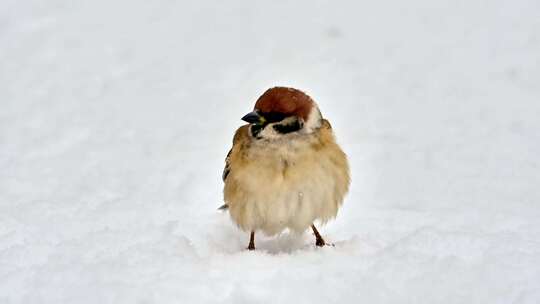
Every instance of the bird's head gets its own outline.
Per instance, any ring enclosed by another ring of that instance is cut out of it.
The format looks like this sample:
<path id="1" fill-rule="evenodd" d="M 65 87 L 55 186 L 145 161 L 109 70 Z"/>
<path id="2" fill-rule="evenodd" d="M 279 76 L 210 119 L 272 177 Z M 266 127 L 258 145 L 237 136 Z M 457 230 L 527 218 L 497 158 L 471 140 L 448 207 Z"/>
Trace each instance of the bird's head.
<path id="1" fill-rule="evenodd" d="M 283 138 L 292 134 L 309 134 L 320 127 L 322 119 L 321 114 L 317 105 L 308 95 L 301 91 L 296 89 L 283 87 L 274 87 L 266 91 L 263 95 L 258 98 L 253 111 L 245 115 L 242 119 L 251 124 L 250 128 L 250 132 L 252 136 L 258 139 L 276 139 Z"/>

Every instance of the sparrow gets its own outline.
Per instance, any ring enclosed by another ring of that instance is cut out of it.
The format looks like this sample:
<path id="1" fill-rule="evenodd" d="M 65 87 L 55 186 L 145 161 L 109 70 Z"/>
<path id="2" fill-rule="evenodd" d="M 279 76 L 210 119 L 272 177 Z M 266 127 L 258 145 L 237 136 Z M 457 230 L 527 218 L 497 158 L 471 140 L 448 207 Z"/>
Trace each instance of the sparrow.
<path id="1" fill-rule="evenodd" d="M 218 209 L 227 210 L 232 220 L 243 230 L 250 233 L 249 250 L 255 250 L 255 233 L 259 231 L 269 236 L 275 235 L 286 229 L 293 232 L 302 233 L 311 227 L 316 239 L 316 246 L 325 246 L 326 243 L 316 228 L 314 222 L 325 223 L 329 220 L 335 218 L 349 187 L 350 179 L 347 157 L 336 141 L 329 121 L 323 118 L 318 106 L 311 97 L 298 89 L 283 87 L 275 87 L 267 90 L 257 99 L 253 111 L 242 117 L 247 124 L 238 128 L 234 135 L 232 148 L 227 155 L 223 173 L 225 205 Z"/>

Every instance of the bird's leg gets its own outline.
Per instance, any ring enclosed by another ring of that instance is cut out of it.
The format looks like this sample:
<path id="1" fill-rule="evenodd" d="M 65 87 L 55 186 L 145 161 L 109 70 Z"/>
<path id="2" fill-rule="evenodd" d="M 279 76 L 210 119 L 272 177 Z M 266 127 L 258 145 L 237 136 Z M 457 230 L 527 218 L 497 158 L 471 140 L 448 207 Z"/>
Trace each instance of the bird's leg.
<path id="1" fill-rule="evenodd" d="M 255 237 L 255 233 L 253 230 L 250 235 L 250 241 L 247 249 L 250 250 L 255 250 L 255 243 L 254 241 Z"/>
<path id="2" fill-rule="evenodd" d="M 325 246 L 326 244 L 326 243 L 314 225 L 312 223 L 311 227 L 313 231 L 316 238 L 316 246 L 321 247 Z"/>

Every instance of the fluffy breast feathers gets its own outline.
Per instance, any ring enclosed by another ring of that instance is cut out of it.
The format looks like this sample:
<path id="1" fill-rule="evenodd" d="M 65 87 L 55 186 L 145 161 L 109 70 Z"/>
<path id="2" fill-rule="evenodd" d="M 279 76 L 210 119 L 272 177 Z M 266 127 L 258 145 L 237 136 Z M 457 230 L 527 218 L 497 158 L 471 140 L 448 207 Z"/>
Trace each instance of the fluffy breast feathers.
<path id="1" fill-rule="evenodd" d="M 268 235 L 276 234 L 287 228 L 295 232 L 304 232 L 316 219 L 324 223 L 335 216 L 349 187 L 349 169 L 346 156 L 335 141 L 331 126 L 327 120 L 323 120 L 322 126 L 310 135 L 293 135 L 285 140 L 271 141 L 253 139 L 249 134 L 249 125 L 242 126 L 236 131 L 233 142 L 233 146 L 227 157 L 223 176 L 225 184 L 224 191 L 224 199 L 227 205 L 232 219 L 245 231 L 261 231 Z"/>

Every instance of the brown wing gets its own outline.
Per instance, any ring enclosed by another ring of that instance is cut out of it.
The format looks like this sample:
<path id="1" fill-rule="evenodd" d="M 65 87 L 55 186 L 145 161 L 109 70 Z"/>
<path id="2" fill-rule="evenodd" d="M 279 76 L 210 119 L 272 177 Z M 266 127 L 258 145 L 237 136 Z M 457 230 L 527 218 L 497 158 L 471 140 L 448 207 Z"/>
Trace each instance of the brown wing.
<path id="1" fill-rule="evenodd" d="M 230 172 L 230 157 L 232 150 L 233 149 L 230 149 L 225 159 L 225 166 L 222 175 L 222 179 L 224 183 L 226 179 Z"/>
<path id="2" fill-rule="evenodd" d="M 222 174 L 222 180 L 225 182 L 229 174 L 231 169 L 230 164 L 231 155 L 237 146 L 238 145 L 239 145 L 246 140 L 249 136 L 248 131 L 249 133 L 249 125 L 245 125 L 241 127 L 235 132 L 235 134 L 233 140 L 233 146 L 229 151 L 225 159 L 225 167 Z"/>
<path id="3" fill-rule="evenodd" d="M 322 126 L 320 127 L 327 129 L 332 130 L 332 129 L 331 125 L 329 121 L 325 119 L 322 120 Z"/>
<path id="4" fill-rule="evenodd" d="M 240 127 L 235 133 L 233 140 L 233 146 L 229 151 L 225 159 L 225 166 L 222 174 L 222 178 L 223 182 L 225 182 L 231 171 L 231 167 L 230 162 L 231 158 L 231 154 L 238 149 L 237 145 L 239 145 L 247 139 L 248 139 L 249 135 L 249 126 L 247 125 L 243 125 L 245 126 Z M 220 210 L 227 210 L 229 206 L 225 204 L 218 208 Z"/>

